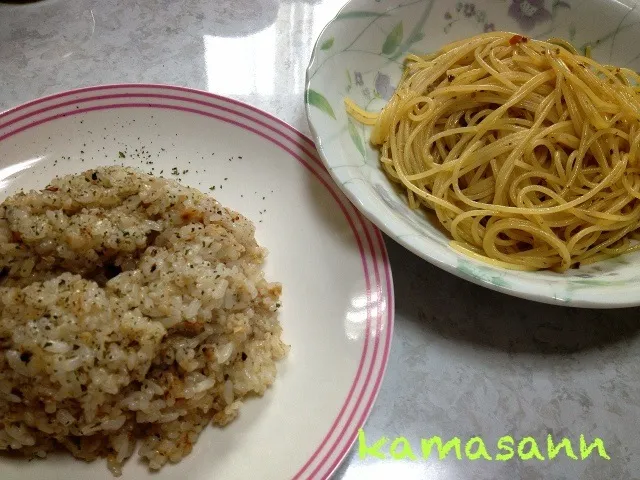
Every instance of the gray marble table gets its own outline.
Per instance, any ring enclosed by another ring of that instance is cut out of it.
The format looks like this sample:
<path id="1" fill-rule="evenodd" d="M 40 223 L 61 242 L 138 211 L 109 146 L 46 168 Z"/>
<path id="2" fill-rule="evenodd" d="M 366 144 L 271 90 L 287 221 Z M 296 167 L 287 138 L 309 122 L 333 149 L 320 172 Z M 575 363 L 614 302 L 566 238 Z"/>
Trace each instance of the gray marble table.
<path id="1" fill-rule="evenodd" d="M 572 479 L 599 480 L 640 478 L 640 318 L 638 310 L 598 311 L 561 308 L 527 302 L 485 290 L 436 269 L 387 239 L 396 292 L 396 327 L 387 374 L 375 407 L 364 429 L 367 445 L 384 436 L 391 440 L 404 437 L 418 458 L 391 459 L 388 442 L 382 450 L 387 459 L 360 458 L 357 444 L 336 474 L 335 479 L 438 479 Z M 345 0 L 147 0 L 140 2 L 121 0 L 46 0 L 31 4 L 0 4 L 0 110 L 53 92 L 94 84 L 128 82 L 159 82 L 204 89 L 245 101 L 276 115 L 302 131 L 309 132 L 302 103 L 305 71 L 316 37 Z M 534 437 L 545 460 L 512 458 L 504 461 L 495 460 L 498 438 L 511 435 L 516 444 L 524 437 Z M 460 437 L 463 458 L 421 458 L 420 439 Z M 549 461 L 547 451 L 547 435 L 570 438 L 578 461 L 561 454 Z M 465 442 L 476 435 L 482 438 L 492 459 L 470 460 L 464 453 Z M 589 441 L 600 437 L 610 460 L 593 453 L 582 461 L 578 442 L 581 433 Z M 403 440 L 398 440 L 395 453 L 401 453 Z"/>

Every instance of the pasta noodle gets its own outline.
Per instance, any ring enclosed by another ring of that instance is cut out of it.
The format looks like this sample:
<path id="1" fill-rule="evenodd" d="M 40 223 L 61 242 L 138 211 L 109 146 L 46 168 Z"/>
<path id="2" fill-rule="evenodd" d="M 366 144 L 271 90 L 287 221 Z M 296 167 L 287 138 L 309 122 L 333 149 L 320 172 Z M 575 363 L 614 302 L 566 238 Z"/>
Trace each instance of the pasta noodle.
<path id="1" fill-rule="evenodd" d="M 379 114 L 365 111 L 348 99 L 344 101 L 349 114 L 362 123 L 372 125 L 371 143 L 380 150 L 380 163 L 390 179 L 401 186 L 412 209 L 424 207 L 434 211 L 439 221 L 450 232 L 452 248 L 495 265 L 511 269 L 564 271 L 640 248 L 634 240 L 640 228 L 640 103 L 637 74 L 628 69 L 603 65 L 580 54 L 563 40 L 539 41 L 505 32 L 491 32 L 446 45 L 441 51 L 427 56 L 407 55 L 404 73 L 393 96 Z"/>

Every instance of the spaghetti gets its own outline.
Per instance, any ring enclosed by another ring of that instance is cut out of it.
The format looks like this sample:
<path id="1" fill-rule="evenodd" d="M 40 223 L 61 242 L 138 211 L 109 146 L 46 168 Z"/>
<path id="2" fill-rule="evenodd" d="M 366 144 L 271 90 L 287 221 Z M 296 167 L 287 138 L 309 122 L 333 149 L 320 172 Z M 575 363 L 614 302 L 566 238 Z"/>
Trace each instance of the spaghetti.
<path id="1" fill-rule="evenodd" d="M 638 74 L 630 70 L 603 65 L 577 53 L 573 47 L 562 40 L 539 41 L 505 32 L 491 32 L 446 45 L 440 52 L 428 56 L 408 55 L 404 73 L 392 98 L 380 113 L 367 112 L 346 99 L 347 112 L 360 122 L 372 125 L 371 143 L 380 149 L 380 161 L 389 178 L 404 188 L 410 208 L 425 207 L 434 211 L 442 225 L 452 234 L 452 248 L 500 267 L 524 270 L 567 270 L 640 248 L 632 240 L 638 235 L 640 224 L 640 99 L 638 95 Z"/>

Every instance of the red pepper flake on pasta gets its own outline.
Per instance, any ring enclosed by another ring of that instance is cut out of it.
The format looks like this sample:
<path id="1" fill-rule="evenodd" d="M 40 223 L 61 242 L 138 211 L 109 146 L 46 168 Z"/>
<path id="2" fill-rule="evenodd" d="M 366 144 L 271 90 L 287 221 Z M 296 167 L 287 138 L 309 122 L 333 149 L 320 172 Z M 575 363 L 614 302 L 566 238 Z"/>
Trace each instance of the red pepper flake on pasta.
<path id="1" fill-rule="evenodd" d="M 524 36 L 516 34 L 509 40 L 509 44 L 512 45 L 516 45 L 520 43 L 526 43 L 528 40 L 528 38 Z"/>

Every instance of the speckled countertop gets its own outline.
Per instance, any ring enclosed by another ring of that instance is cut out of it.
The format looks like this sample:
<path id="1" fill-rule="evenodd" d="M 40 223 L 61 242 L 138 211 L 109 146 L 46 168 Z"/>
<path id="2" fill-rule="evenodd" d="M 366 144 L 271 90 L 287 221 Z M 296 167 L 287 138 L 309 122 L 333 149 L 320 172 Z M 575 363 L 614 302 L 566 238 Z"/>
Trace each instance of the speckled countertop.
<path id="1" fill-rule="evenodd" d="M 640 478 L 640 324 L 639 310 L 597 311 L 552 307 L 511 298 L 473 285 L 434 268 L 387 239 L 394 276 L 396 296 L 396 327 L 387 374 L 376 404 L 364 430 L 369 443 L 384 437 L 404 437 L 420 456 L 420 439 L 440 436 L 444 440 L 459 436 L 463 446 L 463 459 L 391 460 L 387 444 L 383 450 L 389 459 L 359 458 L 357 444 L 334 478 L 339 479 L 440 479 L 573 479 L 596 480 Z M 204 89 L 245 101 L 276 115 L 308 134 L 303 102 L 304 74 L 316 37 L 345 0 L 150 0 L 135 3 L 123 0 L 46 0 L 32 4 L 0 4 L 0 110 L 65 89 L 95 84 L 129 82 L 159 82 Z M 469 460 L 464 454 L 464 443 L 474 435 L 483 438 L 490 456 L 495 457 L 499 437 L 512 436 L 516 444 L 524 437 L 534 437 L 546 460 Z M 570 438 L 579 460 L 571 460 L 562 454 L 548 461 L 547 435 Z M 580 461 L 579 435 L 589 441 L 598 436 L 604 443 L 609 460 L 594 454 Z"/>

